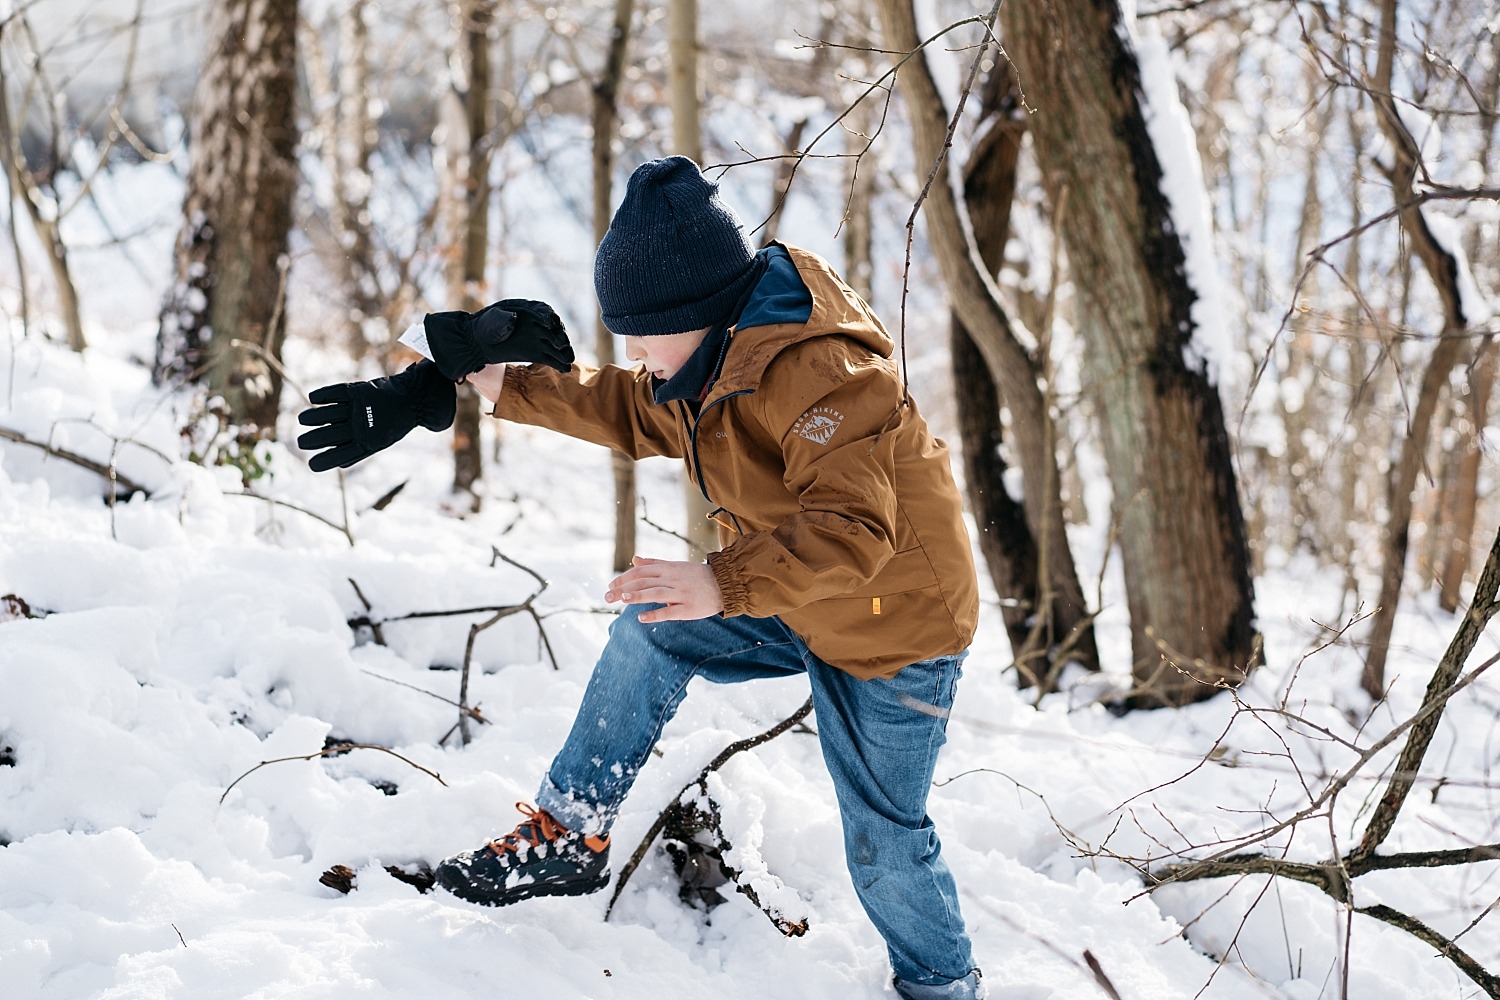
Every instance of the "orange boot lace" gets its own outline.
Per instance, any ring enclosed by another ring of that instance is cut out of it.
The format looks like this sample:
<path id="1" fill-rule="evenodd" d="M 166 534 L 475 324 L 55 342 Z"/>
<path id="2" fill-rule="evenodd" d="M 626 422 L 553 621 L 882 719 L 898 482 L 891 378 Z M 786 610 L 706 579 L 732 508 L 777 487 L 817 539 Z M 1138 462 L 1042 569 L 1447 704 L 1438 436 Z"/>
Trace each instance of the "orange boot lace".
<path id="1" fill-rule="evenodd" d="M 544 842 L 549 843 L 568 833 L 568 829 L 556 821 L 549 813 L 526 802 L 516 802 L 516 807 L 526 818 L 511 832 L 490 842 L 487 846 L 497 856 L 507 851 L 519 851 L 522 844 L 535 848 Z M 582 839 L 585 846 L 595 853 L 603 851 L 609 845 L 609 837 L 586 836 Z"/>

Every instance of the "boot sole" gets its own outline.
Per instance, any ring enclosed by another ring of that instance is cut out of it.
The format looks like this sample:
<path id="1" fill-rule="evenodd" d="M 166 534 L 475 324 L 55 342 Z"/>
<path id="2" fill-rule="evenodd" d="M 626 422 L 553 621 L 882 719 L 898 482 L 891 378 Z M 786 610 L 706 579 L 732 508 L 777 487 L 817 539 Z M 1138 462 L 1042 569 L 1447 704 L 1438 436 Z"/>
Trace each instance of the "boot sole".
<path id="1" fill-rule="evenodd" d="M 460 879 L 451 879 L 440 869 L 435 873 L 436 883 L 458 898 L 480 905 L 499 907 L 541 896 L 581 896 L 596 892 L 606 887 L 610 877 L 608 872 L 597 875 L 568 879 L 540 881 L 505 888 L 497 892 Z"/>

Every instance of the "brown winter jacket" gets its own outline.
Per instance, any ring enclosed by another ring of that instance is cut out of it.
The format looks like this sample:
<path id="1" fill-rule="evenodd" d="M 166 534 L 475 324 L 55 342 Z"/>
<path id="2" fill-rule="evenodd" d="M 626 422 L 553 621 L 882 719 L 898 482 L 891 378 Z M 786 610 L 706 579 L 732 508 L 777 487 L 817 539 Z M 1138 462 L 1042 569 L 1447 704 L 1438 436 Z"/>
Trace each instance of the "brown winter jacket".
<path id="1" fill-rule="evenodd" d="M 650 377 L 643 369 L 577 366 L 563 374 L 540 365 L 508 368 L 495 415 L 613 447 L 635 458 L 658 455 L 680 458 L 719 514 L 722 549 L 708 558 L 722 593 L 725 615 L 779 616 L 821 659 L 862 679 L 891 676 L 906 664 L 967 649 L 975 630 L 978 606 L 976 572 L 945 445 L 931 435 L 890 359 L 894 342 L 866 304 L 816 254 L 786 247 L 814 302 L 809 320 L 734 330 L 720 373 L 695 419 L 686 402 L 654 403 Z"/>

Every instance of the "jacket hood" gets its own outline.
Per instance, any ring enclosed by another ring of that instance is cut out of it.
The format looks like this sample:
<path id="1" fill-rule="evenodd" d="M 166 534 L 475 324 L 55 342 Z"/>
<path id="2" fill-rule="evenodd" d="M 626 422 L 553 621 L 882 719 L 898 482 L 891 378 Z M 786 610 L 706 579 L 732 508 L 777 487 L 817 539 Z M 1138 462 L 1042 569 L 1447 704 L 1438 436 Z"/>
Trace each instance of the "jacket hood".
<path id="1" fill-rule="evenodd" d="M 894 351 L 894 341 L 863 299 L 836 274 L 826 260 L 811 252 L 777 243 L 786 250 L 812 297 L 812 312 L 803 323 L 778 323 L 735 330 L 718 380 L 709 398 L 756 389 L 770 361 L 788 347 L 813 337 L 846 336 L 883 358 L 890 358 Z"/>

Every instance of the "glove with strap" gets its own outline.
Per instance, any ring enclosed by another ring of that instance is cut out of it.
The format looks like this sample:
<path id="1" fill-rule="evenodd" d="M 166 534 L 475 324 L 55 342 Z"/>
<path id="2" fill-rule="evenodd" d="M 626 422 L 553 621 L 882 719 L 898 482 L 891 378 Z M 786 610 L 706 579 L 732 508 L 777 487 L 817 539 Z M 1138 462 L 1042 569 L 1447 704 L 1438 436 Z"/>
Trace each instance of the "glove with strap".
<path id="1" fill-rule="evenodd" d="M 309 401 L 317 405 L 299 413 L 299 424 L 314 427 L 297 438 L 299 448 L 318 451 L 308 462 L 314 472 L 346 468 L 394 444 L 419 425 L 433 431 L 442 431 L 452 425 L 456 410 L 456 388 L 453 381 L 445 377 L 434 363 L 423 359 L 399 373 L 365 382 L 340 383 L 319 388 L 309 394 Z"/>
<path id="2" fill-rule="evenodd" d="M 542 363 L 561 371 L 568 371 L 575 357 L 564 326 L 553 309 L 544 302 L 521 299 L 505 299 L 472 314 L 461 311 L 430 313 L 424 317 L 423 324 L 433 359 L 444 376 L 456 382 L 488 365 L 507 362 Z"/>

